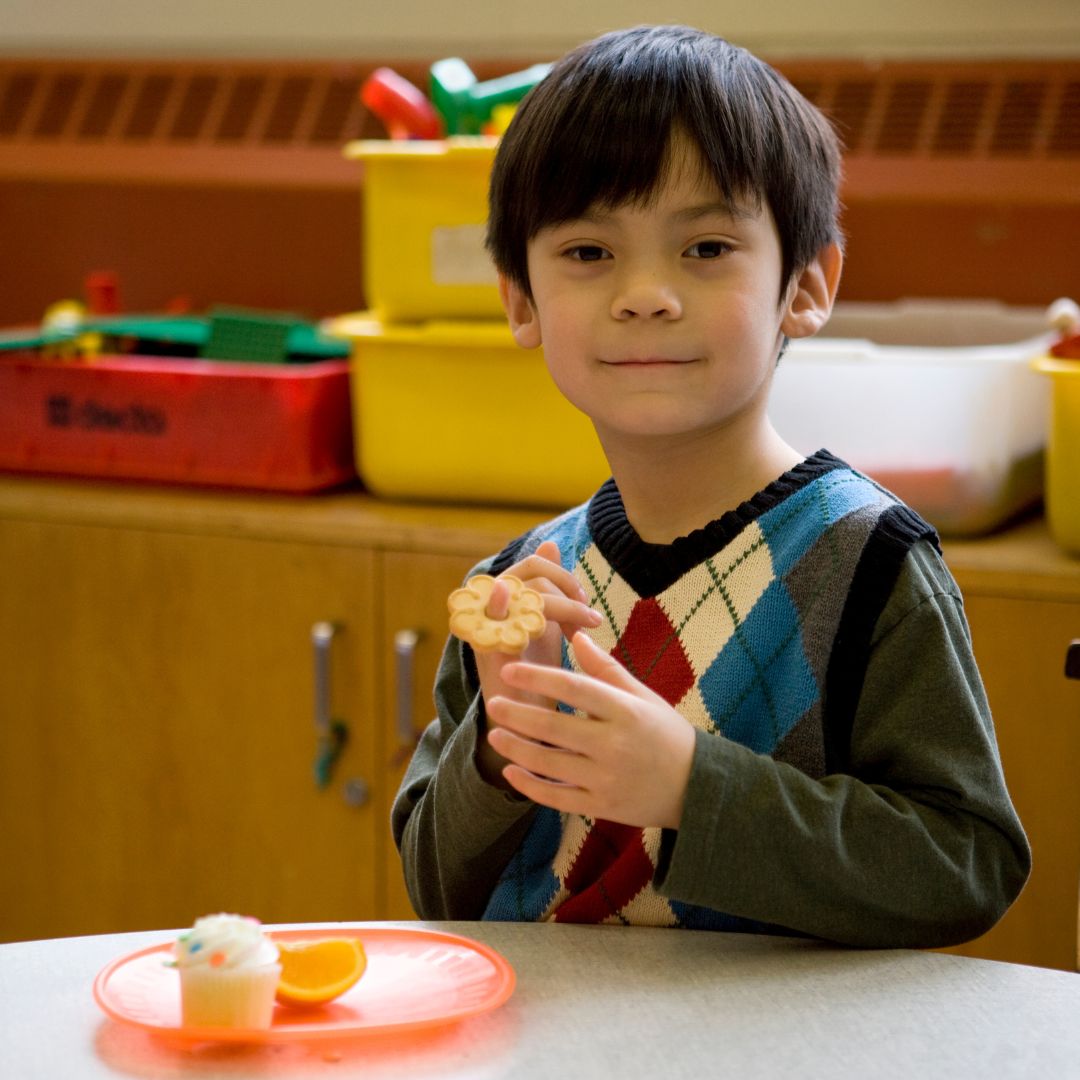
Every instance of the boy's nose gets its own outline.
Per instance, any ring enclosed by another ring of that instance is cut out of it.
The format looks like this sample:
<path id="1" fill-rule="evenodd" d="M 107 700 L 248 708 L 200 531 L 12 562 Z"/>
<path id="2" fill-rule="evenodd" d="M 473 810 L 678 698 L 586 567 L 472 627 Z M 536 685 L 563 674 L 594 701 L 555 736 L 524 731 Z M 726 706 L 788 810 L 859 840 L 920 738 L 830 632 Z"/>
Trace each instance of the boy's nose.
<path id="1" fill-rule="evenodd" d="M 673 288 L 660 278 L 646 274 L 635 276 L 621 284 L 613 299 L 611 315 L 618 320 L 659 318 L 664 319 L 681 319 L 682 311 L 681 303 Z"/>

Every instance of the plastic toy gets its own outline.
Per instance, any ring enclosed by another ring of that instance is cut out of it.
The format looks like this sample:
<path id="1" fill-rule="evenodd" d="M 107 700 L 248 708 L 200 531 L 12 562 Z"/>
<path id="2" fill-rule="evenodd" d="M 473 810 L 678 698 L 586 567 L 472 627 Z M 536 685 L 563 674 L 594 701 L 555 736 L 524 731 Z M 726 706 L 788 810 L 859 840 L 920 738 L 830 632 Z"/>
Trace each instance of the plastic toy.
<path id="1" fill-rule="evenodd" d="M 550 70 L 551 64 L 537 64 L 521 71 L 480 83 L 464 61 L 458 58 L 450 58 L 435 62 L 430 69 L 431 97 L 435 107 L 442 116 L 448 135 L 476 135 L 482 132 L 497 106 L 518 103 Z"/>
<path id="2" fill-rule="evenodd" d="M 267 342 L 257 343 L 250 332 L 240 346 L 246 354 L 225 356 L 213 351 L 219 347 L 232 353 L 237 352 L 237 336 L 230 342 L 223 337 L 236 329 L 235 321 L 239 315 L 246 319 L 245 327 L 275 319 L 286 327 L 284 359 L 291 364 L 346 358 L 350 347 L 342 340 L 325 335 L 318 326 L 293 316 L 215 309 L 206 316 L 184 315 L 129 315 L 71 320 L 82 308 L 74 301 L 63 301 L 50 319 L 39 326 L 0 331 L 0 353 L 34 350 L 51 358 L 86 359 L 83 338 L 95 337 L 103 340 L 98 349 L 113 354 L 137 354 L 149 357 L 203 358 L 265 361 L 269 360 Z M 211 344 L 215 319 L 217 323 L 217 340 Z M 57 322 L 56 314 L 64 316 Z"/>
<path id="3" fill-rule="evenodd" d="M 288 336 L 296 320 L 288 317 L 274 316 L 259 313 L 227 310 L 217 310 L 211 313 L 208 337 L 200 348 L 200 355 L 207 358 L 267 363 L 284 363 L 288 355 Z"/>
<path id="4" fill-rule="evenodd" d="M 1051 326 L 1061 334 L 1061 338 L 1049 348 L 1050 355 L 1059 359 L 1080 359 L 1080 306 L 1070 298 L 1064 297 L 1056 300 L 1048 309 L 1047 318 Z"/>
<path id="5" fill-rule="evenodd" d="M 430 69 L 430 95 L 435 108 L 442 118 L 447 134 L 462 134 L 463 113 L 468 91 L 477 84 L 476 76 L 461 58 L 447 58 L 434 63 Z"/>
<path id="6" fill-rule="evenodd" d="M 1080 334 L 1073 334 L 1062 338 L 1051 346 L 1049 350 L 1051 356 L 1060 359 L 1080 360 Z"/>
<path id="7" fill-rule="evenodd" d="M 501 104 L 494 107 L 490 118 L 483 128 L 483 134 L 497 137 L 501 137 L 506 131 L 517 110 L 517 104 Z"/>
<path id="8" fill-rule="evenodd" d="M 101 352 L 102 342 L 100 334 L 90 331 L 86 324 L 86 306 L 78 300 L 63 300 L 52 303 L 45 311 L 41 324 L 42 338 L 41 346 L 44 354 L 53 359 L 68 360 L 93 357 Z"/>
<path id="9" fill-rule="evenodd" d="M 83 281 L 88 313 L 96 316 L 117 314 L 121 310 L 119 298 L 119 277 L 114 271 L 100 270 L 89 273 Z"/>
<path id="10" fill-rule="evenodd" d="M 443 125 L 438 113 L 424 94 L 411 83 L 388 67 L 380 67 L 373 72 L 361 87 L 360 98 L 364 105 L 384 123 L 392 139 L 437 139 L 441 136 Z"/>

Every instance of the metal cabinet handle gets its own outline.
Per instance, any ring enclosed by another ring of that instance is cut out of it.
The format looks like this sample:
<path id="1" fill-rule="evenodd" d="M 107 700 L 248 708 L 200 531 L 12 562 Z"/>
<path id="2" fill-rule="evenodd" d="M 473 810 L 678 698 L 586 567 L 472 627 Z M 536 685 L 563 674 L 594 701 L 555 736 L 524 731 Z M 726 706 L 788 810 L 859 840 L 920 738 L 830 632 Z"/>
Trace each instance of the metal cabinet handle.
<path id="1" fill-rule="evenodd" d="M 394 647 L 396 662 L 396 694 L 397 698 L 396 721 L 396 732 L 399 745 L 398 759 L 411 754 L 417 740 L 413 714 L 416 650 L 423 636 L 421 632 L 414 629 L 401 629 L 394 636 Z"/>
<path id="2" fill-rule="evenodd" d="M 1065 671 L 1066 677 L 1074 679 L 1080 679 L 1080 640 L 1073 640 L 1067 648 Z"/>
<path id="3" fill-rule="evenodd" d="M 323 790 L 329 785 L 334 769 L 347 741 L 348 731 L 346 724 L 331 716 L 330 649 L 338 627 L 329 622 L 321 621 L 312 626 L 311 637 L 314 653 L 314 721 L 316 740 L 316 750 L 313 768 L 316 786 Z"/>

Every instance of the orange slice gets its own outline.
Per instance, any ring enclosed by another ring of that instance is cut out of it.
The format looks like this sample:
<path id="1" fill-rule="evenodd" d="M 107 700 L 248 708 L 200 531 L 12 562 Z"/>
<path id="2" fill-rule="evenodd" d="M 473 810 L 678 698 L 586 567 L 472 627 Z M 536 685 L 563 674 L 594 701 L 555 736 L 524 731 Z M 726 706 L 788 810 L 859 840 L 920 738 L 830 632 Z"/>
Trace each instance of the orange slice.
<path id="1" fill-rule="evenodd" d="M 277 1002 L 298 1007 L 321 1005 L 331 1001 L 345 992 L 359 980 L 367 966 L 366 954 L 360 939 L 339 937 L 321 940 L 288 942 L 278 941 L 282 971 L 276 994 Z"/>

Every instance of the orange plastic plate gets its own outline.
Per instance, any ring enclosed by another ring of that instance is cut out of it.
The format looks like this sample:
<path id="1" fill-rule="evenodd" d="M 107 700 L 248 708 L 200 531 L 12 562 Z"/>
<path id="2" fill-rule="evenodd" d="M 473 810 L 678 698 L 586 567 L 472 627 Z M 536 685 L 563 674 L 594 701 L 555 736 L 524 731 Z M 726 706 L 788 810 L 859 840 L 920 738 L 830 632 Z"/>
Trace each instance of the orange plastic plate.
<path id="1" fill-rule="evenodd" d="M 172 941 L 145 949 L 110 962 L 96 977 L 93 990 L 96 1002 L 111 1019 L 161 1034 L 195 1041 L 272 1042 L 406 1031 L 452 1022 L 500 1007 L 510 996 L 516 983 L 514 969 L 502 956 L 484 944 L 461 936 L 421 929 L 334 926 L 267 932 L 273 940 L 298 941 L 336 937 L 357 937 L 362 941 L 369 964 L 361 980 L 337 1000 L 315 1009 L 292 1009 L 276 1004 L 270 1029 L 195 1028 L 181 1024 L 180 980 L 176 969 L 166 966 L 171 957 Z"/>

